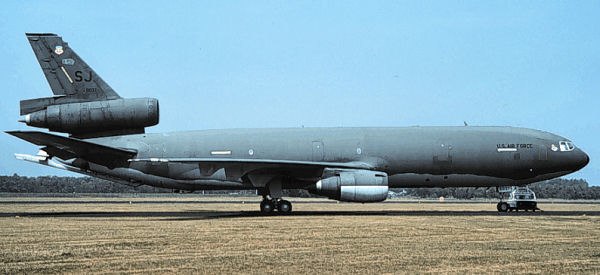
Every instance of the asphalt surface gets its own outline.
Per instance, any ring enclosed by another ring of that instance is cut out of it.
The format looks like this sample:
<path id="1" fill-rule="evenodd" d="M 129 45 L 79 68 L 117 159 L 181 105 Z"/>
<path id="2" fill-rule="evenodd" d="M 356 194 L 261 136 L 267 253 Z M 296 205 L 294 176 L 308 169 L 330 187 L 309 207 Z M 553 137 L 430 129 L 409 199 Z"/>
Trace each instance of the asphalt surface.
<path id="1" fill-rule="evenodd" d="M 129 203 L 138 204 L 236 204 L 259 203 L 259 200 L 173 200 L 157 200 L 153 199 L 145 200 L 139 200 L 135 199 L 129 200 L 125 199 L 113 200 L 96 200 L 74 199 L 41 200 L 37 199 L 31 200 L 5 200 L 0 197 L 0 204 L 131 204 Z M 432 200 L 426 200 L 422 201 L 416 200 L 389 200 L 378 203 L 388 204 L 407 204 L 422 203 L 426 204 L 431 203 L 437 204 L 441 203 L 448 204 L 494 204 L 497 202 L 489 201 L 447 200 L 443 202 Z M 600 204 L 600 201 L 538 201 L 539 204 Z M 335 204 L 341 203 L 333 200 L 318 200 L 310 201 L 289 199 L 295 204 Z"/>
<path id="2" fill-rule="evenodd" d="M 235 218 L 266 216 L 258 211 L 149 211 L 62 211 L 60 212 L 0 212 L 0 217 L 18 217 L 41 218 L 50 217 L 73 218 L 156 218 L 172 220 Z M 391 216 L 389 217 L 398 216 L 585 216 L 600 216 L 600 211 L 546 211 L 526 212 L 522 211 L 518 212 L 500 213 L 496 211 L 440 211 L 418 210 L 408 210 L 406 211 L 296 211 L 284 216 Z"/>

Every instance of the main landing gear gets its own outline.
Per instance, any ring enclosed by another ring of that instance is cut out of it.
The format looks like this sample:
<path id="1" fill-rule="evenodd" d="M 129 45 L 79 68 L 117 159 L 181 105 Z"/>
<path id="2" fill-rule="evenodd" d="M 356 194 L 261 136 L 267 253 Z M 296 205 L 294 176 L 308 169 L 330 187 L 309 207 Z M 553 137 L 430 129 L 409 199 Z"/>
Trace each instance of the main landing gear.
<path id="1" fill-rule="evenodd" d="M 279 213 L 283 214 L 287 214 L 291 213 L 292 209 L 292 205 L 289 201 L 278 198 L 270 198 L 270 196 L 265 196 L 260 204 L 260 209 L 263 214 L 269 214 L 273 213 L 276 209 Z"/>
<path id="2" fill-rule="evenodd" d="M 281 214 L 289 214 L 292 210 L 292 206 L 291 202 L 282 199 L 282 182 L 280 178 L 276 178 L 270 180 L 263 189 L 258 189 L 263 197 L 263 199 L 260 205 L 260 209 L 263 214 L 271 214 L 276 211 Z"/>

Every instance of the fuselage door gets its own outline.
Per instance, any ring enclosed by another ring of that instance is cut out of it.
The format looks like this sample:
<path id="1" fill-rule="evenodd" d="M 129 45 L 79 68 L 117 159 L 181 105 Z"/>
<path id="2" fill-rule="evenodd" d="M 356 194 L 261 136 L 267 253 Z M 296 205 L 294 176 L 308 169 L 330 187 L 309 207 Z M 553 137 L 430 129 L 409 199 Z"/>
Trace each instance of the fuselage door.
<path id="1" fill-rule="evenodd" d="M 453 147 L 447 142 L 443 141 L 439 141 L 434 144 L 433 157 L 433 167 L 436 172 L 440 174 L 446 174 L 450 172 L 452 167 L 452 156 L 451 152 Z"/>
<path id="2" fill-rule="evenodd" d="M 539 145 L 539 154 L 538 159 L 542 161 L 544 161 L 548 160 L 548 148 L 544 145 Z"/>
<path id="3" fill-rule="evenodd" d="M 324 149 L 323 142 L 321 141 L 313 141 L 312 144 L 312 160 L 315 161 L 323 161 L 324 159 Z"/>
<path id="4" fill-rule="evenodd" d="M 452 150 L 452 146 L 446 142 L 438 142 L 435 146 L 433 157 L 433 160 L 434 164 L 443 165 L 450 165 L 452 161 L 451 150 Z"/>

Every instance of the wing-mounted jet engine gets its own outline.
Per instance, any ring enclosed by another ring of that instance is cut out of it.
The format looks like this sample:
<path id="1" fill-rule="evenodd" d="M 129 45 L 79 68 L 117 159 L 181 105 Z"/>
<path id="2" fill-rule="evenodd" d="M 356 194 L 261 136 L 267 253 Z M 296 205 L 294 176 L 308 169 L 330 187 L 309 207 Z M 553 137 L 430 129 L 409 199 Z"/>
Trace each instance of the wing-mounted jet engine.
<path id="1" fill-rule="evenodd" d="M 323 179 L 317 181 L 311 192 L 315 194 L 325 196 L 331 199 L 350 202 L 378 202 L 386 200 L 388 193 L 388 175 L 384 172 L 365 170 L 337 170 L 329 171 L 325 170 Z"/>
<path id="2" fill-rule="evenodd" d="M 27 37 L 50 86 L 54 95 L 53 97 L 24 100 L 20 102 L 20 112 L 24 119 L 19 120 L 30 126 L 46 128 L 52 131 L 68 133 L 73 137 L 86 138 L 128 134 L 144 133 L 144 128 L 158 124 L 159 120 L 159 107 L 157 99 L 145 98 L 126 99 L 122 98 L 90 67 L 56 34 L 38 33 L 28 33 Z"/>

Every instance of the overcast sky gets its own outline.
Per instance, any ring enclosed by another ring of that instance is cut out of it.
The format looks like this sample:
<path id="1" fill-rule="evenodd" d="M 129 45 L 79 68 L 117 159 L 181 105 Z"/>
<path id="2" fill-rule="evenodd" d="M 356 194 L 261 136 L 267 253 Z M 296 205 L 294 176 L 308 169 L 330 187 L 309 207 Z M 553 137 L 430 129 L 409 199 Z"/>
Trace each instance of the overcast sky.
<path id="1" fill-rule="evenodd" d="M 546 130 L 569 138 L 590 155 L 592 162 L 583 170 L 568 177 L 583 178 L 596 185 L 600 184 L 600 1 L 358 1 L 210 1 L 4 1 L 0 13 L 0 51 L 4 54 L 0 77 L 0 89 L 4 98 L 0 101 L 0 130 L 27 129 L 19 122 L 19 100 L 50 96 L 51 92 L 24 34 L 28 32 L 56 32 L 123 97 L 157 97 L 161 105 L 160 124 L 146 131 L 150 132 L 243 127 L 359 126 L 461 125 L 466 121 L 471 125 L 511 125 Z M 72 175 L 67 173 L 14 159 L 13 153 L 37 153 L 37 147 L 6 134 L 0 134 L 0 175 Z"/>

